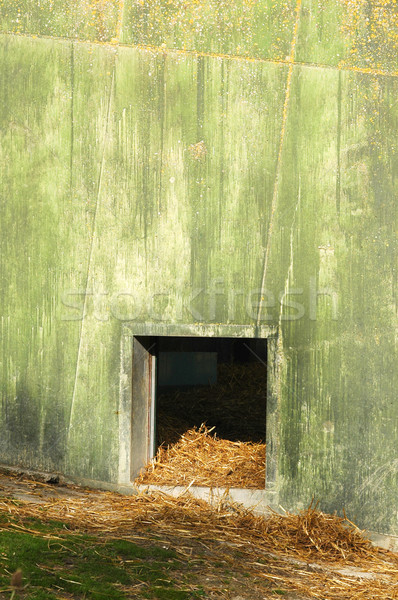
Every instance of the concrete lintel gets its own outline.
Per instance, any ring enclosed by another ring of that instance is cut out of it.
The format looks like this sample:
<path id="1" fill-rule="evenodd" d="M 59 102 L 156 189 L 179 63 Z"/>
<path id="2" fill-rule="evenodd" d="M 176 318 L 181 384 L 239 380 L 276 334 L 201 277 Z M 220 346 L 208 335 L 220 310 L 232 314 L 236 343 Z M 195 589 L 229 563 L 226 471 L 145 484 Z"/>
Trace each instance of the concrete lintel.
<path id="1" fill-rule="evenodd" d="M 277 336 L 277 327 L 273 326 L 263 325 L 259 327 L 252 325 L 218 324 L 219 323 L 209 324 L 194 323 L 192 324 L 178 324 L 148 323 L 130 322 L 124 324 L 124 332 L 129 331 L 131 335 L 138 336 L 165 336 L 188 337 L 212 337 L 251 338 L 268 338 Z"/>

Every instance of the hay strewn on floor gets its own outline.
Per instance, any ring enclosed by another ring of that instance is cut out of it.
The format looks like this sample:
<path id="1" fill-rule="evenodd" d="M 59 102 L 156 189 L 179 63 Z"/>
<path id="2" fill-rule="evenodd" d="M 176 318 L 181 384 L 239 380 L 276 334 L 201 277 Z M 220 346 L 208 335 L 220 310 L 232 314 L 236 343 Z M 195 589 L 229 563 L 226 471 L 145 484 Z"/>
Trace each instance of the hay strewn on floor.
<path id="1" fill-rule="evenodd" d="M 187 495 L 175 498 L 162 494 L 142 495 L 127 497 L 113 493 L 83 490 L 79 496 L 56 498 L 41 503 L 21 502 L 8 498 L 0 499 L 0 511 L 10 516 L 8 522 L 0 524 L 0 528 L 13 528 L 39 535 L 43 534 L 24 524 L 23 519 L 29 517 L 66 522 L 71 527 L 126 539 L 146 540 L 150 534 L 165 540 L 178 540 L 176 551 L 187 557 L 191 556 L 190 543 L 195 542 L 210 551 L 209 561 L 215 555 L 229 563 L 233 570 L 234 561 L 244 562 L 246 570 L 274 586 L 295 592 L 306 598 L 316 598 L 324 600 L 392 600 L 398 598 L 398 555 L 372 547 L 357 528 L 344 519 L 317 511 L 313 506 L 298 515 L 273 513 L 265 518 L 224 501 L 216 507 Z M 40 497 L 40 491 L 32 484 L 32 493 Z"/>
<path id="2" fill-rule="evenodd" d="M 135 484 L 182 485 L 192 485 L 212 487 L 233 487 L 265 489 L 265 444 L 260 443 L 234 442 L 218 438 L 214 432 L 202 425 L 199 429 L 195 427 L 183 434 L 177 443 L 168 447 L 161 446 L 158 450 L 155 458 L 141 473 Z"/>

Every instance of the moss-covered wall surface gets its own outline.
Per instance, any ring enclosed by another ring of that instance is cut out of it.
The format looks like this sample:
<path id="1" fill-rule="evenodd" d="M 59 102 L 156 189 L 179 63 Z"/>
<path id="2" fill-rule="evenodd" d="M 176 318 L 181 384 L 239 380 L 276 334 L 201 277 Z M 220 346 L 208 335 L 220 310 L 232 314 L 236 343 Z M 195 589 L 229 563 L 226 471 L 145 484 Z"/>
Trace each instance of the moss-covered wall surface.
<path id="1" fill-rule="evenodd" d="M 397 330 L 398 16 L 394 2 L 285 0 L 204 1 L 0 0 L 0 125 L 1 365 L 0 450 L 2 463 L 51 470 L 100 481 L 117 482 L 121 332 L 124 324 L 164 324 L 171 335 L 181 325 L 267 325 L 278 330 L 278 488 L 280 504 L 295 510 L 317 498 L 325 511 L 344 510 L 360 525 L 381 532 L 398 534 L 398 381 Z"/>

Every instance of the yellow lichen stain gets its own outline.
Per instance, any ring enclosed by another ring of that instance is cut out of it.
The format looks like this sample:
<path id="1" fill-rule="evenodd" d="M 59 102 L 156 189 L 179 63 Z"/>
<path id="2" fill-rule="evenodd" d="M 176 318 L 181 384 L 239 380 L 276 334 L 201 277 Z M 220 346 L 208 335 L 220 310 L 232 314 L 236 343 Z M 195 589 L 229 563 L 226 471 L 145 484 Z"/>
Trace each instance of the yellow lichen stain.
<path id="1" fill-rule="evenodd" d="M 118 16 L 120 9 L 120 0 L 8 0 L 0 0 L 0 22 L 3 32 L 12 33 L 26 33 L 61 37 L 65 36 L 93 41 L 103 42 L 111 40 L 117 30 Z"/>
<path id="2" fill-rule="evenodd" d="M 98 41 L 103 42 L 119 36 L 112 35 L 115 31 L 115 24 L 117 29 L 119 10 L 120 12 L 120 4 L 118 0 L 92 0 L 85 6 L 85 15 L 87 19 L 92 18 L 87 22 L 92 30 L 90 37 Z"/>
<path id="3" fill-rule="evenodd" d="M 72 37 L 78 42 L 117 46 L 125 39 L 127 43 L 123 45 L 153 52 L 172 52 L 177 56 L 189 55 L 290 65 L 307 63 L 296 62 L 291 53 L 291 40 L 296 38 L 298 24 L 292 0 L 270 0 L 268 5 L 257 0 L 243 0 L 239 3 L 228 0 L 94 0 L 37 0 L 31 3 L 21 0 L 0 0 L 0 13 L 3 20 L 3 31 L 7 33 L 56 39 Z M 338 65 L 339 69 L 374 75 L 398 76 L 398 0 L 336 0 L 343 8 L 340 29 L 346 41 L 346 56 Z M 271 33 L 268 51 L 261 47 L 262 39 L 258 32 L 259 25 L 264 27 Z M 311 66 L 331 68 L 319 62 Z"/>
<path id="4" fill-rule="evenodd" d="M 128 17 L 126 24 L 126 35 L 146 45 L 159 45 L 165 41 L 168 47 L 200 51 L 238 53 L 242 56 L 259 56 L 264 52 L 259 46 L 266 38 L 258 33 L 265 27 L 270 33 L 268 42 L 270 55 L 275 58 L 283 58 L 286 47 L 290 42 L 294 20 L 293 0 L 272 0 L 268 4 L 255 0 L 244 0 L 238 1 L 224 0 L 134 0 L 129 4 Z"/>
<path id="5" fill-rule="evenodd" d="M 207 154 L 207 149 L 205 144 L 203 140 L 202 140 L 194 144 L 191 144 L 188 148 L 189 153 L 192 159 L 198 161 L 203 161 L 205 158 Z"/>
<path id="6" fill-rule="evenodd" d="M 397 60 L 398 54 L 398 9 L 397 0 L 339 0 L 343 7 L 343 14 L 341 26 L 341 30 L 346 40 L 347 56 L 342 64 L 369 70 L 369 72 L 382 71 L 396 72 L 398 64 Z"/>

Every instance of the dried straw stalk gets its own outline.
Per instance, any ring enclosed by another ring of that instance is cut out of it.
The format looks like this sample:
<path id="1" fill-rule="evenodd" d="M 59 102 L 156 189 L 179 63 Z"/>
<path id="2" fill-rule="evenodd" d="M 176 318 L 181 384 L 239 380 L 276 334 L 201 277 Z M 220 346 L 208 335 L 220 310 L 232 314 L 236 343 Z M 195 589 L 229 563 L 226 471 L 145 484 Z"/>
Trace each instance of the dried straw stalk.
<path id="1" fill-rule="evenodd" d="M 198 429 L 194 427 L 181 436 L 177 443 L 168 447 L 161 446 L 152 462 L 142 471 L 135 483 L 140 484 L 186 485 L 191 484 L 210 487 L 234 487 L 263 489 L 265 485 L 265 444 L 259 443 L 237 442 L 216 438 L 218 437 L 203 425 Z"/>

